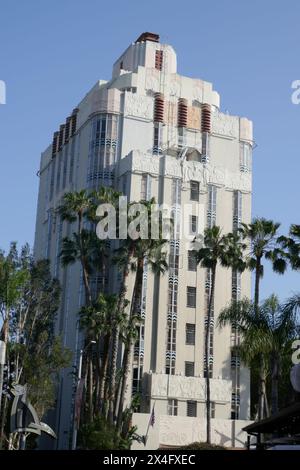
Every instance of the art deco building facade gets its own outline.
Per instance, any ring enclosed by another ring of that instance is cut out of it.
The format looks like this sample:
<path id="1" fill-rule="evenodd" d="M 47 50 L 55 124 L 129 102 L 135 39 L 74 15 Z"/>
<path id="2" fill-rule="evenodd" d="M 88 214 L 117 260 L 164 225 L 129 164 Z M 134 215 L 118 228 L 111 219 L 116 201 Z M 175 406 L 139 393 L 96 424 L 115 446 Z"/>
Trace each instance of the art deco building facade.
<path id="1" fill-rule="evenodd" d="M 248 119 L 221 113 L 218 94 L 209 82 L 178 75 L 176 54 L 171 46 L 161 44 L 157 35 L 144 32 L 114 63 L 111 81 L 98 81 L 54 134 L 53 143 L 42 153 L 35 244 L 35 258 L 50 258 L 52 273 L 60 279 L 63 288 L 61 305 L 57 322 L 57 333 L 61 335 L 65 345 L 74 350 L 74 366 L 78 360 L 81 339 L 78 330 L 77 313 L 83 301 L 83 290 L 79 264 L 62 269 L 59 258 L 62 238 L 73 231 L 59 217 L 56 210 L 65 192 L 108 185 L 122 191 L 132 201 L 154 197 L 158 203 L 171 206 L 175 230 L 169 246 L 169 271 L 157 280 L 148 268 L 146 259 L 141 308 L 143 321 L 133 355 L 131 381 L 127 396 L 138 389 L 142 394 L 141 412 L 133 417 L 141 434 L 146 432 L 150 411 L 155 408 L 156 424 L 149 433 L 147 446 L 174 445 L 204 438 L 205 395 L 204 342 L 210 274 L 205 269 L 197 267 L 186 238 L 180 231 L 201 232 L 206 226 L 220 225 L 224 233 L 235 230 L 240 223 L 251 221 L 251 182 L 252 124 Z M 250 398 L 249 373 L 231 351 L 238 338 L 229 327 L 221 330 L 217 326 L 218 311 L 232 299 L 250 295 L 250 273 L 239 274 L 220 267 L 217 272 L 214 314 L 210 327 L 210 366 L 213 426 L 213 440 L 231 445 L 241 445 L 243 438 L 240 429 L 249 417 Z M 53 424 L 58 434 L 57 448 L 68 448 L 71 442 L 73 415 L 74 384 L 70 368 L 62 373 Z M 107 291 L 116 292 L 121 277 L 113 267 L 104 277 L 93 278 L 94 293 L 103 285 Z M 183 208 L 191 206 L 191 212 L 185 220 L 182 216 Z M 232 444 L 232 433 L 238 437 Z"/>

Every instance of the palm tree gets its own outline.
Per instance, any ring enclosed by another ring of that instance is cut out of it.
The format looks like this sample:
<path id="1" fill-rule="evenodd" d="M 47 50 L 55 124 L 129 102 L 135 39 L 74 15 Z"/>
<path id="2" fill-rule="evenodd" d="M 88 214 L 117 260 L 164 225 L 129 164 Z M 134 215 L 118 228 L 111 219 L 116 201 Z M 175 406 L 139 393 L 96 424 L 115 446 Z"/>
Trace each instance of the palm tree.
<path id="1" fill-rule="evenodd" d="M 263 264 L 264 259 L 271 261 L 272 265 L 274 271 L 280 274 L 284 274 L 286 267 L 286 254 L 284 250 L 282 250 L 279 241 L 278 231 L 280 224 L 264 218 L 255 218 L 250 225 L 242 223 L 239 231 L 243 238 L 248 240 L 250 243 L 250 250 L 247 265 L 247 267 L 255 272 L 255 279 L 254 302 L 255 308 L 258 309 L 259 307 L 260 280 L 263 276 L 264 269 Z"/>
<path id="2" fill-rule="evenodd" d="M 67 266 L 76 262 L 76 261 L 80 261 L 81 263 L 86 294 L 87 304 L 92 305 L 92 295 L 90 283 L 90 276 L 96 271 L 101 271 L 104 269 L 104 265 L 107 254 L 106 252 L 107 248 L 105 242 L 98 239 L 96 233 L 88 230 L 82 229 L 80 234 L 74 233 L 72 238 L 65 237 L 62 242 L 62 248 L 60 254 L 62 265 Z"/>
<path id="3" fill-rule="evenodd" d="M 282 275 L 286 269 L 286 255 L 279 240 L 278 231 L 280 224 L 264 218 L 255 218 L 250 225 L 242 223 L 239 231 L 243 238 L 248 240 L 250 244 L 249 256 L 247 262 L 247 267 L 255 272 L 254 307 L 259 317 L 259 305 L 260 281 L 264 272 L 263 259 L 271 261 L 273 270 Z M 265 386 L 265 377 L 263 359 L 261 357 L 260 380 L 261 388 L 260 393 L 260 397 L 258 413 L 258 418 L 262 419 L 264 415 L 264 411 L 265 393 L 263 389 Z"/>
<path id="4" fill-rule="evenodd" d="M 110 373 L 109 394 L 108 415 L 110 423 L 113 424 L 114 409 L 116 385 L 117 361 L 119 342 L 119 335 L 122 315 L 124 309 L 127 305 L 125 299 L 126 289 L 127 291 L 126 282 L 128 271 L 127 267 L 123 262 L 123 278 L 118 297 L 118 301 L 112 312 L 111 325 L 112 334 L 111 343 Z M 110 203 L 116 210 L 117 232 L 119 228 L 118 224 L 119 222 L 119 199 L 122 194 L 116 191 L 112 188 L 102 187 L 101 188 L 92 192 L 91 194 L 94 204 L 89 213 L 89 218 L 95 222 L 97 221 L 96 210 L 99 204 Z"/>
<path id="5" fill-rule="evenodd" d="M 300 270 L 300 225 L 294 224 L 290 226 L 289 235 L 288 237 L 283 236 L 279 237 L 278 241 L 281 245 L 283 249 L 287 251 L 290 264 L 292 269 L 296 270 Z"/>
<path id="6" fill-rule="evenodd" d="M 83 229 L 84 219 L 88 214 L 92 207 L 92 199 L 90 194 L 85 189 L 77 192 L 69 192 L 64 195 L 62 203 L 58 210 L 62 219 L 72 223 L 77 221 L 78 226 L 77 231 L 73 235 L 73 239 L 68 238 L 64 238 L 63 243 L 63 247 L 61 255 L 63 259 L 63 265 L 73 263 L 77 260 L 79 260 L 81 264 L 86 297 L 86 302 L 91 305 L 92 301 L 92 297 L 89 279 L 90 266 L 87 257 L 87 252 L 92 248 L 89 242 L 91 241 L 87 231 Z"/>
<path id="7" fill-rule="evenodd" d="M 130 307 L 128 329 L 130 333 L 125 343 L 122 369 L 123 373 L 119 386 L 119 402 L 117 418 L 117 427 L 119 431 L 121 430 L 125 396 L 126 389 L 130 367 L 130 360 L 132 351 L 134 335 L 132 332 L 135 331 L 138 325 L 142 320 L 140 316 L 140 309 L 142 297 L 142 286 L 144 270 L 144 261 L 146 259 L 154 274 L 160 274 L 165 272 L 168 267 L 166 260 L 166 254 L 163 250 L 166 240 L 162 239 L 162 227 L 160 223 L 159 239 L 152 239 L 150 234 L 151 224 L 151 209 L 156 200 L 152 199 L 149 201 L 141 201 L 147 209 L 148 219 L 148 231 L 149 237 L 146 239 L 139 238 L 135 240 L 129 237 L 124 242 L 117 252 L 117 260 L 120 266 L 123 264 L 124 269 L 125 281 L 128 276 L 129 268 L 135 275 Z M 124 284 L 121 290 L 124 300 L 127 288 Z"/>
<path id="8" fill-rule="evenodd" d="M 225 267 L 231 267 L 242 272 L 245 266 L 243 259 L 243 251 L 245 246 L 240 240 L 238 234 L 232 233 L 223 235 L 219 226 L 215 226 L 205 229 L 203 241 L 199 249 L 194 249 L 198 265 L 211 271 L 211 281 L 208 300 L 207 321 L 205 331 L 205 367 L 206 389 L 206 424 L 207 428 L 206 439 L 207 443 L 211 444 L 211 413 L 209 365 L 210 326 L 212 317 L 215 293 L 216 275 L 217 267 L 218 263 Z M 195 243 L 198 241 L 195 238 Z"/>
<path id="9" fill-rule="evenodd" d="M 105 411 L 104 400 L 104 393 L 108 370 L 109 354 L 112 332 L 112 320 L 116 309 L 117 299 L 118 299 L 116 295 L 100 293 L 97 299 L 92 306 L 84 306 L 80 312 L 80 326 L 85 330 L 86 336 L 91 340 L 96 341 L 98 354 L 95 359 L 97 374 L 95 378 L 96 385 L 95 386 L 94 410 L 98 413 Z M 92 408 L 92 399 L 93 391 L 90 389 L 89 396 L 89 407 Z M 102 361 L 100 361 L 100 354 L 101 344 L 103 345 L 102 352 Z"/>
<path id="10" fill-rule="evenodd" d="M 254 303 L 246 299 L 239 301 L 234 301 L 227 307 L 222 310 L 219 316 L 218 323 L 221 328 L 229 324 L 233 325 L 241 334 L 242 341 L 238 349 L 241 358 L 246 365 L 252 369 L 258 365 L 259 369 L 260 391 L 263 395 L 264 410 L 269 414 L 269 409 L 266 384 L 267 376 L 271 375 L 271 409 L 273 414 L 278 411 L 278 387 L 282 363 L 287 354 L 290 355 L 291 349 L 291 343 L 297 332 L 297 324 L 295 312 L 295 305 L 291 301 L 280 307 L 277 296 L 273 295 L 257 308 Z M 260 401 L 261 397 L 259 399 L 259 410 L 261 405 Z"/>
<path id="11" fill-rule="evenodd" d="M 89 194 L 86 190 L 75 192 L 66 193 L 63 198 L 62 204 L 59 208 L 59 213 L 62 219 L 72 223 L 77 221 L 78 225 L 77 232 L 73 233 L 72 238 L 67 237 L 62 240 L 62 249 L 60 254 L 63 266 L 66 266 L 79 261 L 81 265 L 84 285 L 86 306 L 90 307 L 93 311 L 93 299 L 90 281 L 91 275 L 96 272 L 103 272 L 105 268 L 105 260 L 107 256 L 107 245 L 105 241 L 99 239 L 94 231 L 84 228 L 84 222 L 87 221 L 91 224 L 94 224 L 96 220 L 96 210 L 98 204 L 115 200 L 117 194 L 110 188 L 102 188 Z M 88 354 L 89 387 L 89 416 L 91 421 L 93 413 L 93 402 L 92 398 L 93 392 L 93 356 L 91 347 L 89 347 Z M 91 338 L 87 337 L 85 342 L 89 343 Z"/>

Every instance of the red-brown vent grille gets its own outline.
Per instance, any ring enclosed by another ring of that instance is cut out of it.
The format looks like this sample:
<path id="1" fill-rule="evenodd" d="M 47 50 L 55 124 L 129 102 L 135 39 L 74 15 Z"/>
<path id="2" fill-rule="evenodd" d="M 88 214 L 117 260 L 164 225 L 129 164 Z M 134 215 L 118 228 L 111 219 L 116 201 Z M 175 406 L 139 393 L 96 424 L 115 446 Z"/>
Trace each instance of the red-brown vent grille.
<path id="1" fill-rule="evenodd" d="M 202 105 L 201 120 L 201 131 L 210 133 L 211 131 L 211 108 L 209 104 L 204 104 Z"/>
<path id="2" fill-rule="evenodd" d="M 154 114 L 154 121 L 157 122 L 163 122 L 164 118 L 164 96 L 160 93 L 156 93 L 155 95 Z"/>
<path id="3" fill-rule="evenodd" d="M 187 101 L 186 99 L 182 98 L 180 98 L 178 104 L 178 127 L 187 127 L 188 110 Z"/>
<path id="4" fill-rule="evenodd" d="M 162 70 L 163 62 L 163 51 L 159 50 L 156 50 L 155 55 L 155 68 L 159 70 Z"/>

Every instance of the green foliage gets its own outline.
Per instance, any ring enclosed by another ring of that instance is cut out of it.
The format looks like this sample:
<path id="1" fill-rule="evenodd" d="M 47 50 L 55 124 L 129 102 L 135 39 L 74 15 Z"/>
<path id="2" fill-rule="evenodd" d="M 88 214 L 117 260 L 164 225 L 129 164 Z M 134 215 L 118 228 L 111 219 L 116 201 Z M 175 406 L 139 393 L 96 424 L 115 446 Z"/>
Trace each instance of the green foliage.
<path id="1" fill-rule="evenodd" d="M 263 267 L 260 263 L 260 261 L 264 258 L 271 261 L 273 270 L 281 275 L 285 272 L 287 265 L 287 255 L 282 243 L 281 242 L 281 237 L 278 237 L 278 230 L 280 226 L 280 223 L 275 223 L 274 221 L 263 218 L 254 218 L 251 224 L 246 224 L 242 223 L 239 231 L 242 237 L 249 240 L 250 244 L 250 252 L 247 261 L 247 265 L 248 269 L 253 270 L 259 269 L 259 275 L 263 277 Z M 259 267 L 257 261 L 257 259 L 259 262 Z"/>
<path id="2" fill-rule="evenodd" d="M 125 449 L 130 449 L 132 439 L 131 432 L 127 438 L 121 437 L 117 431 L 114 425 L 110 425 L 105 419 L 100 417 L 101 418 L 95 418 L 93 422 L 82 426 L 79 435 L 79 447 L 88 450 L 102 450 Z"/>
<path id="3" fill-rule="evenodd" d="M 24 383 L 28 383 L 29 387 L 29 396 L 31 401 L 41 419 L 47 410 L 54 407 L 55 403 L 55 390 L 59 371 L 64 368 L 70 365 L 72 357 L 71 351 L 61 345 L 61 339 L 58 337 L 54 337 L 50 348 L 45 347 L 48 334 L 44 334 L 38 347 L 36 352 L 25 352 L 23 360 L 23 373 L 21 378 Z"/>
<path id="4" fill-rule="evenodd" d="M 218 262 L 225 267 L 231 267 L 240 271 L 245 270 L 245 263 L 243 260 L 243 251 L 245 250 L 246 246 L 240 239 L 239 235 L 235 233 L 222 234 L 221 228 L 217 226 L 213 226 L 213 227 L 205 229 L 203 242 L 196 237 L 194 241 L 194 250 L 198 264 L 202 267 L 212 269 L 216 266 Z"/>
<path id="5" fill-rule="evenodd" d="M 255 385 L 259 384 L 259 370 L 263 370 L 263 374 L 267 381 L 267 387 L 268 393 L 272 398 L 272 404 L 273 412 L 277 412 L 278 404 L 283 402 L 278 398 L 279 384 L 279 378 L 283 377 L 285 382 L 285 390 L 291 390 L 288 385 L 289 379 L 286 372 L 290 370 L 291 365 L 292 343 L 298 334 L 299 321 L 297 317 L 297 305 L 292 298 L 284 304 L 280 305 L 277 297 L 273 295 L 259 305 L 258 310 L 252 301 L 245 299 L 238 301 L 234 301 L 227 307 L 221 311 L 218 320 L 219 326 L 223 327 L 227 325 L 231 325 L 239 331 L 241 335 L 241 343 L 237 351 L 244 363 L 251 368 L 251 374 L 253 394 L 252 399 L 257 396 L 257 391 Z"/>
<path id="6" fill-rule="evenodd" d="M 54 336 L 54 326 L 60 299 L 60 286 L 58 280 L 51 278 L 49 263 L 47 260 L 40 260 L 34 263 L 28 246 L 24 247 L 19 254 L 14 243 L 7 256 L 2 252 L 0 256 L 0 308 L 4 322 L 1 336 L 6 338 L 7 346 L 7 361 L 10 373 L 7 386 L 13 383 L 28 384 L 29 397 L 40 418 L 44 415 L 46 411 L 54 405 L 57 376 L 59 371 L 70 364 L 71 358 L 71 352 L 62 346 L 60 338 Z"/>

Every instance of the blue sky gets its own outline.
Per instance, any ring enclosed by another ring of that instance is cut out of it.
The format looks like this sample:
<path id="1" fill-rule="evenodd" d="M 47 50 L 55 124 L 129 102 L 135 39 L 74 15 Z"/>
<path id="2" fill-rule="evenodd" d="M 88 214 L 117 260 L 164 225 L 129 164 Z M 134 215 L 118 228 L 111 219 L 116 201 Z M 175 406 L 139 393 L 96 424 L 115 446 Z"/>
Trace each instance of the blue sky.
<path id="1" fill-rule="evenodd" d="M 230 113 L 249 117 L 254 123 L 254 133 L 257 146 L 254 153 L 254 182 L 253 215 L 271 218 L 282 223 L 282 232 L 286 231 L 291 223 L 300 223 L 299 205 L 300 201 L 300 107 L 291 103 L 291 82 L 300 78 L 300 61 L 299 56 L 300 30 L 299 26 L 300 4 L 297 0 L 281 2 L 255 0 L 250 2 L 235 0 L 201 1 L 187 0 L 181 3 L 168 0 L 146 2 L 134 0 L 106 2 L 98 0 L 18 0 L 0 0 L 0 80 L 5 80 L 7 87 L 7 105 L 0 105 L 0 207 L 1 214 L 0 247 L 7 249 L 10 240 L 33 243 L 38 183 L 36 173 L 39 167 L 40 152 L 49 144 L 53 132 L 97 79 L 109 79 L 113 62 L 130 43 L 143 31 L 159 32 L 162 42 L 171 43 L 177 52 L 179 73 L 211 81 L 221 96 L 221 107 Z M 300 291 L 300 273 L 289 273 L 282 278 L 267 270 L 262 285 L 262 295 L 266 296 L 275 290 L 282 299 L 294 291 Z"/>

